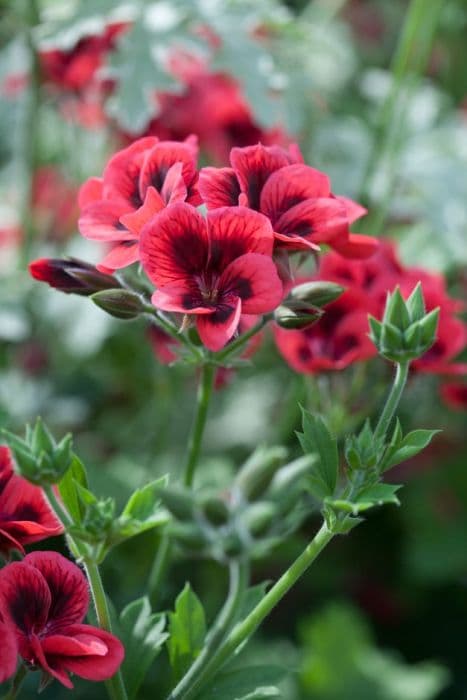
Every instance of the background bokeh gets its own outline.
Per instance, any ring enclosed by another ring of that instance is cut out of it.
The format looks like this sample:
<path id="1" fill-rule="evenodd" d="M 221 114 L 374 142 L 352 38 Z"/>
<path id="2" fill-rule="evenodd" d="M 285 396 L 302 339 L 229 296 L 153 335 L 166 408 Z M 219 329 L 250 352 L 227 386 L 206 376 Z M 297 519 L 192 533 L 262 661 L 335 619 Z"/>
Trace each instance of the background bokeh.
<path id="1" fill-rule="evenodd" d="M 160 474 L 178 472 L 193 410 L 196 384 L 193 368 L 161 363 L 160 349 L 143 321 L 115 321 L 84 298 L 60 294 L 30 279 L 26 264 L 35 257 L 69 255 L 98 261 L 100 252 L 77 234 L 77 190 L 86 177 L 100 174 L 109 154 L 147 132 L 171 139 L 198 133 L 203 163 L 225 165 L 232 145 L 298 141 L 309 164 L 328 172 L 335 191 L 362 201 L 370 208 L 364 232 L 398 239 L 402 261 L 445 275 L 451 294 L 465 302 L 467 287 L 467 108 L 466 62 L 467 10 L 466 1 L 326 0 L 283 2 L 276 0 L 175 0 L 158 2 L 99 0 L 14 0 L 0 3 L 0 423 L 16 431 L 40 414 L 57 433 L 74 432 L 76 450 L 88 467 L 95 491 L 125 501 L 131 490 Z M 248 649 L 249 660 L 278 658 L 292 673 L 281 685 L 286 700 L 462 700 L 467 697 L 467 486 L 465 397 L 455 406 L 442 400 L 439 377 L 421 375 L 411 378 L 400 413 L 404 426 L 443 429 L 423 456 L 401 466 L 390 479 L 403 484 L 400 508 L 386 507 L 369 515 L 367 523 L 334 543 L 272 615 Z M 199 481 L 222 485 L 257 444 L 286 444 L 294 455 L 300 403 L 323 411 L 340 434 L 377 408 L 392 373 L 379 359 L 335 373 L 303 376 L 290 370 L 267 335 L 251 362 L 225 377 L 215 394 L 205 439 Z M 143 593 L 158 537 L 150 532 L 115 550 L 104 563 L 103 576 L 116 609 Z M 215 564 L 178 557 L 163 595 L 167 609 L 188 578 L 213 618 L 225 588 L 224 572 Z M 254 581 L 275 580 L 317 527 L 312 519 L 285 545 L 254 565 Z M 158 697 L 168 685 L 168 661 L 161 653 L 140 697 Z M 402 78 L 397 71 L 398 47 L 405 31 L 414 31 Z M 76 698 L 104 698 L 104 690 L 77 680 Z M 68 692 L 54 684 L 44 691 L 44 698 L 65 698 Z M 411 11 L 415 26 L 406 26 Z"/>

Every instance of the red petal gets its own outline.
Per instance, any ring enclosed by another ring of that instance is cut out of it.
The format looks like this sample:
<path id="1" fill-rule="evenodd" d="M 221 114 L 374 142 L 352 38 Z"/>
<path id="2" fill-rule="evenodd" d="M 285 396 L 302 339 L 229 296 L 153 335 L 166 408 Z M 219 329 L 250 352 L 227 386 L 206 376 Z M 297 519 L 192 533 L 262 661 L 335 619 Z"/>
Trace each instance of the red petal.
<path id="1" fill-rule="evenodd" d="M 6 446 L 0 444 L 0 494 L 2 489 L 13 474 L 13 466 L 11 453 L 10 449 Z"/>
<path id="2" fill-rule="evenodd" d="M 0 609 L 5 622 L 13 626 L 19 635 L 27 636 L 34 632 L 38 633 L 44 628 L 47 622 L 52 599 L 50 591 L 46 581 L 39 571 L 23 561 L 10 564 L 0 571 Z"/>
<path id="3" fill-rule="evenodd" d="M 348 222 L 344 207 L 333 198 L 318 198 L 308 199 L 292 207 L 281 216 L 275 225 L 275 232 L 283 235 L 275 237 L 281 240 L 281 244 L 295 249 L 296 243 L 293 238 L 288 241 L 287 236 L 299 237 L 315 243 L 331 243 L 336 239 L 347 239 L 348 229 Z"/>
<path id="4" fill-rule="evenodd" d="M 4 623 L 0 621 L 0 637 L 1 641 L 0 646 L 0 684 L 3 683 L 7 680 L 15 673 L 17 662 L 18 651 L 15 637 L 12 630 Z"/>
<path id="5" fill-rule="evenodd" d="M 81 185 L 78 196 L 78 204 L 81 210 L 82 209 L 89 204 L 102 199 L 103 195 L 103 178 L 91 177 Z"/>
<path id="6" fill-rule="evenodd" d="M 153 187 L 148 187 L 144 203 L 138 210 L 125 214 L 120 217 L 121 224 L 138 238 L 143 227 L 151 218 L 165 207 L 165 203 L 157 190 Z"/>
<path id="7" fill-rule="evenodd" d="M 162 192 L 166 177 L 169 170 L 175 163 L 182 162 L 182 175 L 187 189 L 196 181 L 196 164 L 197 150 L 192 144 L 173 141 L 163 141 L 156 144 L 151 150 L 146 153 L 144 161 L 139 178 L 139 193 L 142 201 L 144 198 L 148 187 L 153 186 L 157 191 Z"/>
<path id="8" fill-rule="evenodd" d="M 283 168 L 271 175 L 263 189 L 260 201 L 260 210 L 271 219 L 274 227 L 278 219 L 293 206 L 309 198 L 330 197 L 330 182 L 328 177 L 323 173 L 309 166 L 301 164 L 295 164 Z"/>
<path id="9" fill-rule="evenodd" d="M 106 655 L 88 653 L 82 656 L 69 656 L 65 655 L 59 657 L 60 665 L 68 671 L 88 680 L 99 681 L 105 680 L 111 677 L 116 673 L 124 658 L 124 648 L 119 639 L 107 631 L 88 625 L 73 625 L 66 630 L 67 637 L 75 638 L 79 643 L 89 645 L 91 637 L 95 645 L 100 644 L 99 648 L 101 653 L 104 644 L 107 649 Z"/>
<path id="10" fill-rule="evenodd" d="M 219 289 L 222 294 L 231 294 L 239 297 L 242 301 L 242 312 L 246 314 L 259 314 L 271 311 L 279 305 L 283 296 L 283 287 L 278 275 L 276 267 L 272 259 L 267 256 L 255 253 L 251 253 L 242 256 L 233 261 L 224 271 L 218 283 Z"/>
<path id="11" fill-rule="evenodd" d="M 89 605 L 89 593 L 86 579 L 80 568 L 61 555 L 55 552 L 34 552 L 27 555 L 23 561 L 40 572 L 47 583 L 51 594 L 51 600 L 48 618 L 48 631 L 59 630 L 68 625 L 81 622 L 87 612 Z"/>
<path id="12" fill-rule="evenodd" d="M 364 207 L 358 203 L 347 197 L 338 195 L 334 197 L 343 204 L 346 210 L 347 215 L 349 223 L 352 223 L 356 220 L 367 214 L 368 210 Z"/>
<path id="13" fill-rule="evenodd" d="M 139 186 L 139 179 L 145 158 L 147 152 L 154 147 L 158 140 L 156 137 L 146 137 L 137 140 L 127 147 L 118 152 L 111 158 L 104 171 L 104 196 L 112 199 L 116 197 L 122 198 L 126 203 L 129 210 L 137 208 L 142 204 L 143 199 L 140 195 Z"/>
<path id="14" fill-rule="evenodd" d="M 156 286 L 163 286 L 178 280 L 184 280 L 191 275 L 198 275 L 205 269 L 208 257 L 209 245 L 206 223 L 203 217 L 191 206 L 185 203 L 177 203 L 165 209 L 147 223 L 141 231 L 140 248 L 140 259 L 146 274 Z"/>
<path id="15" fill-rule="evenodd" d="M 240 298 L 232 298 L 229 303 L 219 304 L 214 312 L 208 315 L 201 315 L 197 317 L 197 329 L 202 342 L 210 350 L 214 352 L 218 351 L 223 348 L 232 337 L 237 329 L 239 322 L 242 308 L 242 304 Z"/>
<path id="16" fill-rule="evenodd" d="M 202 199 L 208 209 L 213 209 L 225 206 L 235 206 L 239 203 L 240 187 L 235 171 L 231 168 L 221 168 L 205 167 L 200 172 L 198 186 Z"/>
<path id="17" fill-rule="evenodd" d="M 378 250 L 379 244 L 379 240 L 373 237 L 355 233 L 350 233 L 347 241 L 332 242 L 331 244 L 334 249 L 344 257 L 356 259 L 364 259 L 370 257 Z"/>
<path id="18" fill-rule="evenodd" d="M 27 657 L 29 660 L 32 657 L 34 664 L 39 666 L 48 674 L 55 678 L 70 690 L 74 687 L 66 671 L 60 666 L 58 658 L 53 659 L 54 667 L 51 666 L 48 661 L 42 648 L 41 639 L 40 641 L 36 635 L 33 635 L 30 640 L 30 644 Z"/>
<path id="19" fill-rule="evenodd" d="M 246 195 L 249 206 L 257 210 L 260 208 L 260 198 L 262 189 L 270 175 L 277 170 L 285 166 L 289 165 L 290 161 L 288 154 L 282 149 L 278 148 L 267 148 L 258 143 L 258 145 L 241 148 L 232 148 L 230 156 L 231 164 L 237 175 L 240 185 L 241 191 Z"/>
<path id="20" fill-rule="evenodd" d="M 162 199 L 167 205 L 172 204 L 178 201 L 184 201 L 187 197 L 187 186 L 182 175 L 183 165 L 181 162 L 177 162 L 168 169 L 161 192 Z"/>
<path id="21" fill-rule="evenodd" d="M 44 637 L 41 644 L 44 654 L 51 654 L 57 656 L 69 656 L 73 657 L 82 656 L 104 656 L 108 653 L 108 649 L 104 642 L 96 637 L 88 634 L 80 634 L 76 636 L 68 636 L 64 634 L 55 634 Z"/>
<path id="22" fill-rule="evenodd" d="M 120 217 L 132 210 L 127 204 L 119 200 L 100 200 L 100 201 L 92 203 L 85 207 L 78 221 L 78 225 L 81 235 L 91 240 L 106 242 L 116 241 L 134 238 L 134 235 L 128 231 L 120 222 Z"/>
<path id="23" fill-rule="evenodd" d="M 272 255 L 274 239 L 272 227 L 268 219 L 261 214 L 244 207 L 224 207 L 208 212 L 207 216 L 210 247 L 209 267 L 221 271 L 236 258 L 247 253 L 260 253 L 266 255 Z"/>
<path id="24" fill-rule="evenodd" d="M 139 248 L 138 241 L 130 240 L 132 241 L 123 241 L 115 246 L 105 257 L 99 265 L 97 265 L 97 269 L 102 272 L 107 274 L 109 270 L 112 272 L 117 269 L 120 269 L 128 266 L 139 260 Z"/>
<path id="25" fill-rule="evenodd" d="M 199 287 L 196 283 L 188 279 L 189 280 L 175 282 L 165 285 L 157 290 L 152 296 L 152 301 L 153 305 L 162 310 L 186 314 L 186 313 L 203 314 L 212 313 L 213 309 L 211 306 L 206 306 L 201 295 Z"/>

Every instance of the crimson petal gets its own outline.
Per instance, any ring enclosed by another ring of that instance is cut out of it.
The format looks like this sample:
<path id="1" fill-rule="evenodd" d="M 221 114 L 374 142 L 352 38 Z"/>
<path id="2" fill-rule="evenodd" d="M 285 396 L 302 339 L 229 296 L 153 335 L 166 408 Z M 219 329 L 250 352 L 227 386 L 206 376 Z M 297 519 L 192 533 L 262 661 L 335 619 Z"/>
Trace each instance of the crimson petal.
<path id="1" fill-rule="evenodd" d="M 196 179 L 196 164 L 197 150 L 192 144 L 173 141 L 164 141 L 158 143 L 146 153 L 139 177 L 139 195 L 143 201 L 148 187 L 153 186 L 157 191 L 161 192 L 165 183 L 165 180 L 170 169 L 175 163 L 182 162 L 182 173 L 183 179 L 187 188 L 191 186 Z"/>
<path id="2" fill-rule="evenodd" d="M 156 137 L 146 137 L 137 140 L 128 147 L 117 152 L 110 160 L 105 168 L 103 177 L 104 185 L 104 198 L 113 198 L 117 197 L 122 198 L 126 203 L 129 210 L 135 209 L 141 206 L 143 199 L 140 195 L 139 184 L 140 175 L 147 152 L 157 144 L 158 140 Z"/>
<path id="3" fill-rule="evenodd" d="M 258 314 L 271 311 L 279 305 L 283 296 L 283 287 L 278 275 L 276 267 L 272 259 L 267 256 L 254 253 L 249 253 L 234 260 L 224 271 L 218 283 L 219 289 L 223 295 L 231 294 L 239 297 L 242 301 L 242 312 L 246 314 Z"/>
<path id="4" fill-rule="evenodd" d="M 106 680 L 116 673 L 124 658 L 124 648 L 119 639 L 107 631 L 89 625 L 77 624 L 66 629 L 66 636 L 70 639 L 75 639 L 78 644 L 86 646 L 89 652 L 81 656 L 64 654 L 58 656 L 56 651 L 51 658 L 58 659 L 61 667 L 87 680 L 98 681 Z M 90 653 L 92 647 L 91 640 L 92 638 L 97 652 L 98 648 L 100 653 Z M 108 649 L 106 654 L 102 655 L 103 645 Z M 47 648 L 48 641 L 43 646 Z M 71 646 L 67 645 L 68 651 Z M 56 645 L 52 644 L 52 649 Z"/>
<path id="5" fill-rule="evenodd" d="M 103 178 L 91 177 L 81 185 L 78 195 L 78 204 L 81 210 L 82 209 L 89 204 L 102 199 L 103 195 Z"/>
<path id="6" fill-rule="evenodd" d="M 108 274 L 109 269 L 112 273 L 115 269 L 120 269 L 128 266 L 139 260 L 139 246 L 137 240 L 126 240 L 119 243 L 108 253 L 97 267 L 98 271 Z"/>
<path id="7" fill-rule="evenodd" d="M 271 219 L 274 227 L 280 217 L 292 207 L 307 199 L 313 198 L 330 197 L 330 182 L 327 175 L 309 166 L 302 164 L 294 164 L 282 168 L 270 176 L 265 185 L 261 194 L 260 205 L 260 210 Z"/>
<path id="8" fill-rule="evenodd" d="M 120 217 L 132 210 L 126 203 L 120 200 L 100 200 L 85 207 L 79 219 L 78 224 L 79 229 L 82 236 L 91 240 L 97 241 L 108 242 L 117 241 L 134 238 L 134 234 L 130 233 L 120 221 Z"/>
<path id="9" fill-rule="evenodd" d="M 377 238 L 356 233 L 350 233 L 347 240 L 337 241 L 331 243 L 333 248 L 344 257 L 355 259 L 364 259 L 370 257 L 378 250 L 379 242 Z"/>
<path id="10" fill-rule="evenodd" d="M 203 200 L 208 210 L 226 206 L 235 206 L 239 203 L 240 187 L 235 171 L 231 168 L 223 168 L 205 167 L 200 171 L 198 187 Z"/>
<path id="11" fill-rule="evenodd" d="M 211 351 L 216 352 L 223 348 L 232 337 L 237 329 L 239 324 L 242 307 L 242 303 L 240 298 L 231 297 L 228 302 L 219 304 L 213 313 L 206 315 L 199 315 L 196 321 L 197 329 L 202 342 Z"/>
<path id="12" fill-rule="evenodd" d="M 125 214 L 120 217 L 121 224 L 133 234 L 139 237 L 141 231 L 144 225 L 154 216 L 165 207 L 165 203 L 160 194 L 154 187 L 149 187 L 147 190 L 145 199 L 143 205 L 138 209 L 136 211 Z"/>
<path id="13" fill-rule="evenodd" d="M 291 237 L 299 237 L 315 243 L 332 243 L 334 239 L 347 240 L 348 232 L 348 222 L 343 205 L 333 198 L 327 197 L 321 197 L 306 200 L 292 207 L 282 215 L 276 223 L 274 228 L 276 234 L 282 234 L 279 238 L 283 246 L 294 248 L 299 246 L 300 242 Z"/>
<path id="14" fill-rule="evenodd" d="M 178 281 L 165 285 L 157 290 L 152 296 L 152 302 L 154 306 L 162 310 L 179 313 L 188 313 L 201 314 L 212 313 L 213 307 L 207 306 L 202 296 L 198 285 L 190 279 L 183 281 Z"/>
<path id="15" fill-rule="evenodd" d="M 37 569 L 23 562 L 13 562 L 0 571 L 0 610 L 6 623 L 11 625 L 19 635 L 26 638 L 32 633 L 36 633 L 44 628 L 47 622 L 52 599 L 50 590 L 45 579 Z"/>
<path id="16" fill-rule="evenodd" d="M 232 148 L 230 156 L 231 164 L 239 180 L 241 192 L 246 196 L 248 206 L 259 211 L 260 205 L 260 198 L 262 189 L 270 175 L 277 170 L 285 166 L 289 165 L 290 161 L 288 154 L 282 149 L 267 148 L 260 144 L 242 148 Z"/>
<path id="17" fill-rule="evenodd" d="M 4 623 L 0 621 L 0 637 L 1 641 L 0 646 L 0 684 L 9 679 L 14 673 L 16 668 L 18 651 L 15 637 L 11 628 Z"/>
<path id="18" fill-rule="evenodd" d="M 245 207 L 225 207 L 209 211 L 207 216 L 210 245 L 209 268 L 221 271 L 235 259 L 247 253 L 260 253 L 266 255 L 272 255 L 274 239 L 272 227 L 268 219 L 261 214 Z"/>

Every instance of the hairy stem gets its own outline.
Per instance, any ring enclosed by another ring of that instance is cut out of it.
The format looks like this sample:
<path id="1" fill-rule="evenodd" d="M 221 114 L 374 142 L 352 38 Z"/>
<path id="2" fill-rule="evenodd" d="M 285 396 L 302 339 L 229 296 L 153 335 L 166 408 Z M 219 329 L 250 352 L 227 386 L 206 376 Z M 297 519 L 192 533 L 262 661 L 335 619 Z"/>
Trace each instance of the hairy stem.
<path id="1" fill-rule="evenodd" d="M 217 651 L 206 663 L 203 670 L 198 673 L 196 679 L 191 686 L 183 695 L 177 696 L 177 700 L 191 700 L 196 697 L 201 687 L 205 686 L 225 663 L 233 656 L 240 645 L 250 637 L 264 620 L 305 572 L 335 535 L 324 524 L 302 553 L 280 578 L 258 604 L 242 622 L 235 626 L 231 633 Z"/>
<path id="2" fill-rule="evenodd" d="M 248 566 L 234 560 L 229 567 L 229 589 L 227 598 L 210 632 L 206 643 L 200 654 L 185 675 L 171 693 L 168 700 L 180 700 L 203 673 L 205 666 L 214 655 L 229 632 L 238 610 L 244 592 L 248 584 Z"/>

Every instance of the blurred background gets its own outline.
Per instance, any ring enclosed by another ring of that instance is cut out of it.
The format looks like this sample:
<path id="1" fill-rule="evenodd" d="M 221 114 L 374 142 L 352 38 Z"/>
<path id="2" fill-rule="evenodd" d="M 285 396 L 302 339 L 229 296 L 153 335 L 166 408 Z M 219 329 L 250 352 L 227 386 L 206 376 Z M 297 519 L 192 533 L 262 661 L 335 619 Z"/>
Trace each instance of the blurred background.
<path id="1" fill-rule="evenodd" d="M 71 255 L 94 262 L 102 252 L 77 234 L 77 189 L 88 176 L 100 175 L 108 155 L 144 134 L 172 140 L 198 134 L 202 164 L 227 165 L 231 146 L 298 142 L 307 163 L 330 174 L 334 192 L 355 198 L 370 209 L 359 230 L 397 240 L 401 261 L 443 276 L 451 296 L 465 302 L 467 287 L 467 4 L 465 0 L 294 0 L 171 0 L 155 2 L 140 0 L 2 0 L 0 12 L 0 424 L 17 431 L 40 414 L 58 435 L 73 431 L 76 451 L 88 466 L 95 491 L 125 501 L 131 490 L 162 473 L 178 474 L 194 405 L 196 378 L 192 367 L 169 365 L 168 347 L 141 321 L 116 321 L 82 297 L 63 295 L 31 280 L 26 269 L 29 261 L 40 256 Z M 348 537 L 337 539 L 269 619 L 248 649 L 249 660 L 278 658 L 292 672 L 281 685 L 286 700 L 462 700 L 467 698 L 467 553 L 466 384 L 461 381 L 467 355 L 461 348 L 450 371 L 412 375 L 400 414 L 405 427 L 443 428 L 428 451 L 400 468 L 390 479 L 403 484 L 400 508 L 383 507 Z M 392 372 L 378 358 L 337 372 L 302 375 L 290 369 L 266 333 L 258 350 L 246 366 L 218 377 L 198 480 L 222 487 L 257 443 L 284 444 L 297 453 L 298 403 L 324 411 L 336 432 L 342 435 L 378 407 Z M 103 575 L 116 608 L 143 594 L 158 536 L 149 533 L 115 550 L 103 565 Z M 212 563 L 177 557 L 164 595 L 168 608 L 188 577 L 212 619 L 225 591 L 224 571 Z M 312 519 L 289 543 L 255 564 L 254 581 L 274 580 L 301 549 L 317 526 Z M 160 697 L 167 685 L 168 662 L 161 653 L 140 697 Z M 105 697 L 102 689 L 77 680 L 77 698 Z M 44 698 L 63 698 L 69 692 L 54 685 L 44 690 Z"/>

